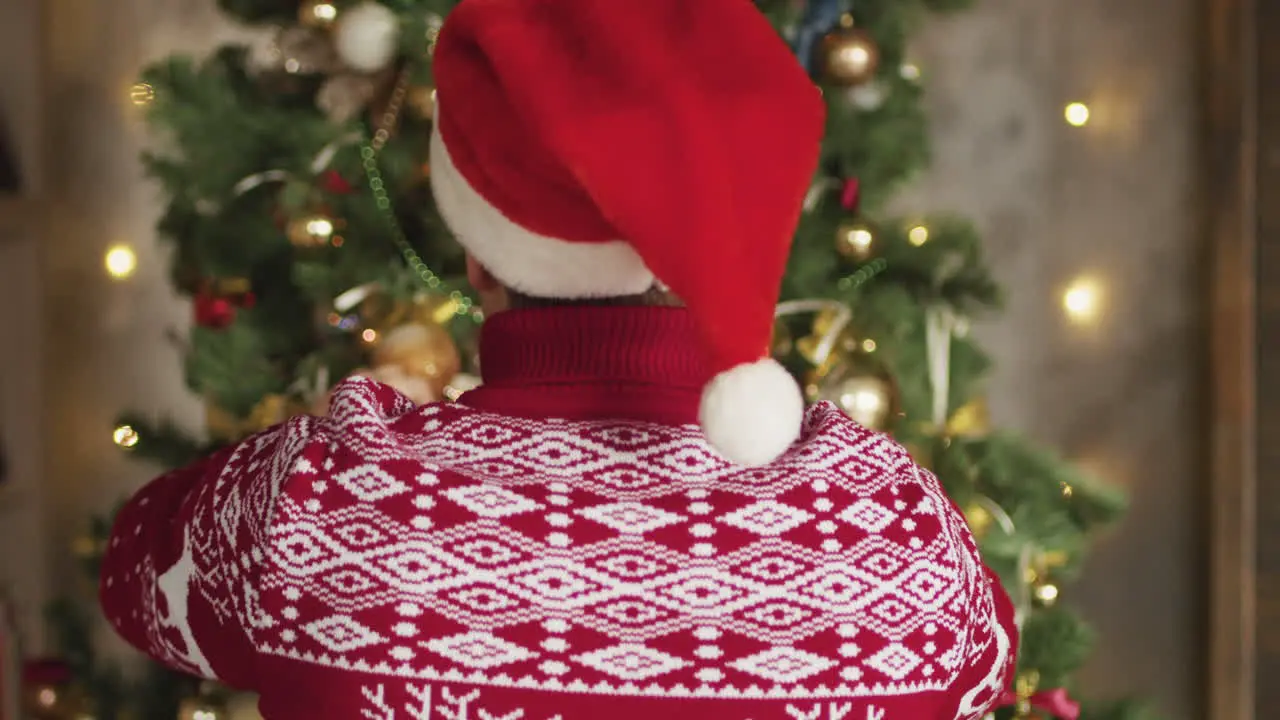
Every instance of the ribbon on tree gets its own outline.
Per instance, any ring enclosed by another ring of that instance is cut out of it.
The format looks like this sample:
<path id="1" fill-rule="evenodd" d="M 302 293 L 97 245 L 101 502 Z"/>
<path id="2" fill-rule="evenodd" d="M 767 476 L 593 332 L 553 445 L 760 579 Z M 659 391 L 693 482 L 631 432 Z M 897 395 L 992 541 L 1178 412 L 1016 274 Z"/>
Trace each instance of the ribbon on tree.
<path id="1" fill-rule="evenodd" d="M 345 147 L 357 144 L 363 137 L 358 133 L 350 133 L 339 138 L 325 146 L 313 159 L 309 167 L 311 175 L 318 175 L 328 168 L 339 151 Z M 282 169 L 275 169 L 252 174 L 238 181 L 232 188 L 232 197 L 238 197 L 256 188 L 268 183 L 287 182 L 293 175 L 290 171 Z"/>
<path id="2" fill-rule="evenodd" d="M 948 305 L 936 303 L 926 310 L 926 348 L 929 378 L 932 391 L 932 420 L 934 427 L 940 429 L 945 427 L 949 416 L 951 342 L 958 322 L 955 314 Z"/>
<path id="3" fill-rule="evenodd" d="M 1015 612 L 1015 624 L 1020 630 L 1032 606 L 1032 596 L 1031 589 L 1026 580 L 1038 551 L 1033 543 L 1025 543 L 1019 553 L 1017 568 L 1017 591 L 1014 598 Z M 973 500 L 973 504 L 985 510 L 1007 536 L 1014 536 L 1017 529 L 1012 518 L 996 501 L 984 495 L 979 495 Z"/>
<path id="4" fill-rule="evenodd" d="M 815 366 L 820 367 L 824 366 L 844 330 L 852 320 L 852 312 L 846 304 L 837 300 L 807 299 L 782 302 L 775 307 L 775 319 L 808 313 L 817 314 L 829 311 L 832 315 L 832 321 L 816 345 L 811 359 Z"/>

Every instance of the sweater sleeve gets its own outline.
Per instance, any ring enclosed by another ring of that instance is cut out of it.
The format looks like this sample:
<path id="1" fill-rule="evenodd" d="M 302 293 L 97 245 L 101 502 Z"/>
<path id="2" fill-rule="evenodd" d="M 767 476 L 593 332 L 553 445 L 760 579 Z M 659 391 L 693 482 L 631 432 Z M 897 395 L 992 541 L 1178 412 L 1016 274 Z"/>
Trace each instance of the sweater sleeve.
<path id="1" fill-rule="evenodd" d="M 169 667 L 245 689 L 255 687 L 253 629 L 266 621 L 257 603 L 257 576 L 266 556 L 269 518 L 280 487 L 304 446 L 314 419 L 298 418 L 221 451 L 193 465 L 164 474 L 137 492 L 117 515 L 103 561 L 100 580 L 100 601 L 107 619 L 126 641 Z"/>

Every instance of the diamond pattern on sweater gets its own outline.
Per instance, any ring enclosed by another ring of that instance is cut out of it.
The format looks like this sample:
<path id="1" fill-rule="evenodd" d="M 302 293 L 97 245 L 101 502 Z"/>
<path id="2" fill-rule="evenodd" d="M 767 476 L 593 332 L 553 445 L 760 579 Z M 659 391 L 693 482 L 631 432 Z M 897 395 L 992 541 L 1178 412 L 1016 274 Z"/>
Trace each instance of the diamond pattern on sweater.
<path id="1" fill-rule="evenodd" d="M 620 422 L 543 422 L 491 415 L 455 405 L 408 408 L 367 382 L 354 382 L 336 391 L 326 440 L 298 441 L 290 461 L 273 465 L 271 519 L 248 552 L 267 558 L 240 612 L 259 618 L 250 631 L 261 653 L 336 668 L 393 674 L 407 682 L 438 683 L 660 697 L 828 698 L 947 691 L 975 655 L 1000 640 L 994 605 L 982 595 L 976 548 L 936 482 L 889 439 L 855 426 L 831 407 L 816 407 L 806 416 L 804 436 L 792 452 L 769 468 L 741 469 L 719 459 L 695 428 Z M 223 492 L 219 521 L 238 526 L 256 499 Z"/>

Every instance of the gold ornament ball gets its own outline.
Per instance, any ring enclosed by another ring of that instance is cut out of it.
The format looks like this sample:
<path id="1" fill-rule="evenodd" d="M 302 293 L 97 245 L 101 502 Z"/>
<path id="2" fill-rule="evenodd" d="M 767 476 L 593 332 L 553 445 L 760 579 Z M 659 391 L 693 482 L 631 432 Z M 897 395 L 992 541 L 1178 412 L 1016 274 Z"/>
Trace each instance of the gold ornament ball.
<path id="1" fill-rule="evenodd" d="M 978 398 L 964 405 L 954 412 L 948 421 L 945 430 L 947 436 L 964 438 L 984 435 L 990 431 L 990 419 L 988 407 L 984 398 Z"/>
<path id="2" fill-rule="evenodd" d="M 434 118 L 436 102 L 435 88 L 428 86 L 414 85 L 407 88 L 405 102 L 416 116 L 425 120 L 430 120 Z"/>
<path id="3" fill-rule="evenodd" d="M 994 523 L 994 518 L 990 512 L 980 504 L 975 503 L 964 509 L 964 516 L 972 534 L 979 541 L 983 540 Z"/>
<path id="4" fill-rule="evenodd" d="M 874 77 L 880 61 L 880 50 L 869 32 L 854 27 L 851 16 L 845 16 L 840 25 L 823 39 L 819 47 L 823 76 L 830 81 L 845 86 L 860 85 L 871 81 Z"/>
<path id="5" fill-rule="evenodd" d="M 425 380 L 430 386 L 435 398 L 444 397 L 446 388 L 461 369 L 461 357 L 456 345 L 446 329 L 441 325 L 434 323 L 411 323 L 393 328 L 380 334 L 371 357 L 374 368 L 396 367 L 409 376 Z"/>
<path id="6" fill-rule="evenodd" d="M 891 378 L 863 358 L 842 361 L 835 370 L 815 383 L 817 399 L 834 403 L 847 415 L 862 426 L 878 431 L 888 431 L 894 414 L 895 394 Z"/>
<path id="7" fill-rule="evenodd" d="M 288 222 L 286 231 L 289 240 L 295 247 L 316 247 L 334 244 L 338 239 L 339 221 L 322 212 L 317 212 L 292 219 Z"/>
<path id="8" fill-rule="evenodd" d="M 874 234 L 872 228 L 865 223 L 858 221 L 852 221 L 841 224 L 838 228 L 836 236 L 836 246 L 839 253 L 844 256 L 861 262 L 869 259 L 873 256 Z"/>
<path id="9" fill-rule="evenodd" d="M 339 13 L 337 7 L 334 3 L 323 0 L 304 0 L 299 7 L 298 15 L 299 23 L 305 27 L 314 28 L 329 28 L 336 22 Z"/>

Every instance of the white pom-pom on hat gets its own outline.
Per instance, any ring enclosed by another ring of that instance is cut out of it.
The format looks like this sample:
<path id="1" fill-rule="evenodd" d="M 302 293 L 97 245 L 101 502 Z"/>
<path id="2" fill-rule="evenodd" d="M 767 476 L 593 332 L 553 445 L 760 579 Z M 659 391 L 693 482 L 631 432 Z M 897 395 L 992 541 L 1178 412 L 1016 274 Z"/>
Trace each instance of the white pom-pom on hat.
<path id="1" fill-rule="evenodd" d="M 763 359 L 753 363 L 736 366 L 716 375 L 704 390 L 699 411 L 699 421 L 708 442 L 728 460 L 744 466 L 759 466 L 769 464 L 785 453 L 798 437 L 803 419 L 804 401 L 797 383 L 779 363 L 772 359 Z"/>
<path id="2" fill-rule="evenodd" d="M 397 17 L 392 10 L 377 2 L 366 2 L 341 12 L 334 30 L 334 46 L 339 56 L 348 67 L 361 72 L 374 72 L 387 67 L 395 56 L 399 40 L 399 26 Z"/>

